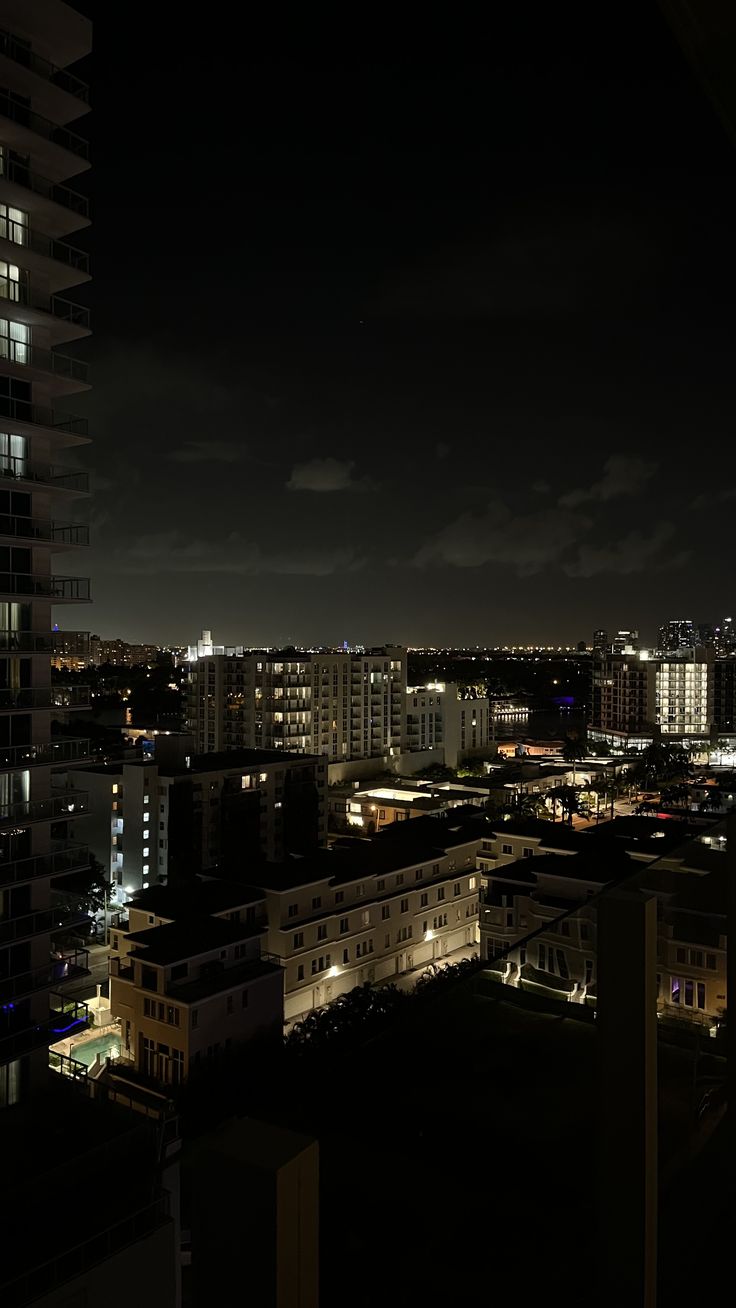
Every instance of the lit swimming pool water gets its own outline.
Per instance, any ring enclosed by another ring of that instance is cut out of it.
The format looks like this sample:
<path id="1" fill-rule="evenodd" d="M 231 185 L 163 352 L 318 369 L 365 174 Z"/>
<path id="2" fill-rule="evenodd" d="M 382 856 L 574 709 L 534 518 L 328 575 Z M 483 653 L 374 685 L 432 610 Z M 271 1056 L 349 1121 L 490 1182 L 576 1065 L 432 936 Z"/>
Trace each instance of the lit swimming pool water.
<path id="1" fill-rule="evenodd" d="M 115 1034 L 111 1033 L 80 1042 L 72 1040 L 71 1057 L 84 1064 L 88 1067 L 93 1064 L 98 1055 L 102 1061 L 106 1056 L 115 1057 L 119 1055 L 120 1049 L 120 1038 Z"/>

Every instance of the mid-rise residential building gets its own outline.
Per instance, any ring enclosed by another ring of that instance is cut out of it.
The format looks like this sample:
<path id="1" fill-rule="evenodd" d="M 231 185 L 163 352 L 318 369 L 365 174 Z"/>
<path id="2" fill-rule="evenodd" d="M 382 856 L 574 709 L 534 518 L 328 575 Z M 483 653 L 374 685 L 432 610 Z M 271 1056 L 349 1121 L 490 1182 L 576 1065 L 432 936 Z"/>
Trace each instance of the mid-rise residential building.
<path id="1" fill-rule="evenodd" d="M 461 761 L 486 752 L 492 743 L 492 707 L 488 698 L 475 687 L 461 686 L 455 683 L 434 683 L 421 687 L 407 688 L 406 709 L 406 747 L 409 751 L 443 748 L 445 766 L 456 768 Z"/>
<path id="2" fill-rule="evenodd" d="M 112 880 L 130 894 L 158 881 L 180 882 L 204 871 L 223 873 L 260 860 L 278 861 L 288 854 L 310 854 L 326 841 L 326 764 L 323 759 L 263 750 L 244 750 L 196 756 L 187 751 L 187 738 L 159 737 L 154 760 L 94 766 L 69 772 L 70 783 L 89 794 L 88 846 Z"/>
<path id="3" fill-rule="evenodd" d="M 475 859 L 485 820 L 424 819 L 387 829 L 372 839 L 334 846 L 311 859 L 288 859 L 285 863 L 254 870 L 265 896 L 268 921 L 268 952 L 281 960 L 284 970 L 286 1019 L 290 1019 L 318 1007 L 360 984 L 400 975 L 463 947 L 475 948 L 478 938 L 478 876 Z"/>
<path id="4" fill-rule="evenodd" d="M 610 743 L 639 747 L 660 736 L 678 739 L 707 741 L 717 720 L 715 709 L 716 662 L 713 649 L 696 647 L 655 654 L 642 650 L 625 654 L 607 653 L 593 655 L 591 671 L 592 689 L 589 729 L 592 737 L 606 740 Z"/>
<path id="5" fill-rule="evenodd" d="M 120 1023 L 121 1055 L 138 1071 L 164 1085 L 176 1085 L 186 1080 L 192 1068 L 258 1035 L 281 1037 L 283 1030 L 283 977 L 280 964 L 261 956 L 261 944 L 265 936 L 265 897 L 250 887 L 211 879 L 197 879 L 181 887 L 154 887 L 142 892 L 129 905 L 129 927 L 111 930 L 110 1002 L 113 1018 Z"/>
<path id="6" fill-rule="evenodd" d="M 716 658 L 713 669 L 713 719 L 719 734 L 736 734 L 736 657 Z"/>
<path id="7" fill-rule="evenodd" d="M 609 647 L 609 638 L 607 630 L 602 628 L 594 631 L 592 647 L 594 653 L 603 653 L 608 651 Z"/>
<path id="8" fill-rule="evenodd" d="M 151 666 L 157 663 L 160 647 L 150 644 L 134 644 L 118 639 L 105 639 L 93 634 L 90 638 L 90 661 L 95 667 L 107 664 L 126 667 L 141 666 Z"/>
<path id="9" fill-rule="evenodd" d="M 52 556 L 88 544 L 88 528 L 73 519 L 79 498 L 88 492 L 87 475 L 75 465 L 76 448 L 87 442 L 87 423 L 66 410 L 66 401 L 87 388 L 87 365 L 67 352 L 70 342 L 89 335 L 89 310 L 67 298 L 68 289 L 89 280 L 88 256 L 67 239 L 88 224 L 88 199 L 67 181 L 89 168 L 88 143 L 71 124 L 88 112 L 88 89 L 68 68 L 91 50 L 91 23 L 62 3 L 40 2 L 2 5 L 0 46 L 0 299 L 4 305 L 0 319 L 0 802 L 0 1107 L 14 1104 L 48 1078 L 48 1044 L 59 1025 L 58 1011 L 50 1016 L 50 993 L 59 978 L 71 973 L 52 950 L 58 917 L 51 911 L 59 878 L 86 865 L 87 851 L 74 840 L 72 822 L 85 810 L 85 796 L 56 791 L 53 767 L 86 752 L 78 740 L 52 744 L 51 725 L 56 713 L 90 705 L 88 688 L 51 685 L 53 605 L 89 600 L 89 581 L 52 573 Z M 83 1021 L 77 1012 L 68 1024 Z"/>
<path id="10" fill-rule="evenodd" d="M 405 717 L 406 652 L 395 647 L 359 652 L 255 651 L 237 655 L 221 654 L 205 655 L 190 664 L 189 727 L 195 738 L 197 753 L 247 748 L 280 749 L 326 755 L 331 762 L 396 756 L 401 752 Z"/>
<path id="11" fill-rule="evenodd" d="M 53 633 L 53 639 L 52 666 L 58 670 L 81 671 L 90 665 L 90 637 L 88 632 L 76 631 L 62 631 L 55 629 Z"/>

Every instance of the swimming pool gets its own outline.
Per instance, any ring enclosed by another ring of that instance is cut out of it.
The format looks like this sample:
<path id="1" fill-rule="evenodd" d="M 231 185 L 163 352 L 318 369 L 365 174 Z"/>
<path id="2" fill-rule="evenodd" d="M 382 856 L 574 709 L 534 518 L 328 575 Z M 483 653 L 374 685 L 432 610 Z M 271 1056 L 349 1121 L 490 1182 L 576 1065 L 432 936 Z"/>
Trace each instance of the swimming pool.
<path id="1" fill-rule="evenodd" d="M 117 1057 L 120 1051 L 120 1039 L 118 1035 L 113 1033 L 109 1033 L 84 1041 L 71 1041 L 70 1056 L 88 1067 L 94 1063 L 98 1055 L 103 1062 L 106 1056 Z"/>

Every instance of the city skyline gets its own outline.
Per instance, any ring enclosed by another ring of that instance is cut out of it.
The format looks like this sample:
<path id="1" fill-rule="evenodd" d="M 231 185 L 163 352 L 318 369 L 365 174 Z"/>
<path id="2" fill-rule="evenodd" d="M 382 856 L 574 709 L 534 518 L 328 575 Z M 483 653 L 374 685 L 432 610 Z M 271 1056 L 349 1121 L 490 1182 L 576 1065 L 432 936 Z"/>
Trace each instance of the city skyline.
<path id="1" fill-rule="evenodd" d="M 636 7 L 637 41 L 625 6 L 613 30 L 591 12 L 529 30 L 508 14 L 493 55 L 478 57 L 427 25 L 410 49 L 399 29 L 391 59 L 368 43 L 336 65 L 308 32 L 232 49 L 147 13 L 147 41 L 106 13 L 98 15 L 95 228 L 90 241 L 104 295 L 89 291 L 99 331 L 89 350 L 97 387 L 86 408 L 99 435 L 92 528 L 93 628 L 129 639 L 183 640 L 205 622 L 225 641 L 264 645 L 391 641 L 419 645 L 578 641 L 599 624 L 601 607 L 652 631 L 674 611 L 718 611 L 724 591 L 735 456 L 727 439 L 734 284 L 732 146 L 659 13 Z M 186 109 L 176 136 L 168 126 L 186 85 L 212 86 L 217 71 L 218 96 Z M 114 121 L 133 65 L 148 90 Z M 700 454 L 719 449 L 718 476 Z"/>

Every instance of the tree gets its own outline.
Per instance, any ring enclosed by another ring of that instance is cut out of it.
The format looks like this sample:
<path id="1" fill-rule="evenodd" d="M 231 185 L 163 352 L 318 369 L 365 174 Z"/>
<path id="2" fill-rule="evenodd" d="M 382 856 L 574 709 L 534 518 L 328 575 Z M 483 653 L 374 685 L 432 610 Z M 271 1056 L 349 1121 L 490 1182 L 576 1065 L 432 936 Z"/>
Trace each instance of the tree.
<path id="1" fill-rule="evenodd" d="M 524 819 L 550 820 L 551 815 L 543 796 L 538 793 L 522 793 L 517 796 L 517 803 L 508 807 L 514 816 Z"/>
<path id="2" fill-rule="evenodd" d="M 570 733 L 565 738 L 562 749 L 562 755 L 564 760 L 573 765 L 573 785 L 576 785 L 576 773 L 577 763 L 582 761 L 586 757 L 588 752 L 586 742 L 576 733 Z"/>
<path id="3" fill-rule="evenodd" d="M 567 821 L 571 825 L 575 814 L 582 815 L 582 810 L 580 802 L 581 788 L 570 785 L 563 785 L 555 789 L 552 793 L 555 806 L 560 806 L 562 822 Z"/>

